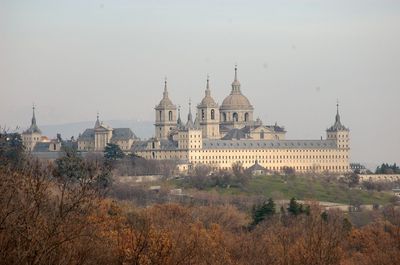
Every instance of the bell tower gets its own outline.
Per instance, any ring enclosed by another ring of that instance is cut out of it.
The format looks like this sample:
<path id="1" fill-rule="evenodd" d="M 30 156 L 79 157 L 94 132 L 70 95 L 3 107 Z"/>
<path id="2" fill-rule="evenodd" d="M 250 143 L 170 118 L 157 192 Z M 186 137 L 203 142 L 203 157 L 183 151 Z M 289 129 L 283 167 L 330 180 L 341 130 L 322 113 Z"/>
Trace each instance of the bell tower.
<path id="1" fill-rule="evenodd" d="M 335 124 L 326 130 L 327 134 L 327 140 L 335 140 L 337 144 L 337 147 L 342 150 L 349 150 L 350 139 L 349 136 L 349 129 L 342 125 L 340 118 L 339 109 L 339 105 L 338 101 L 336 105 L 337 109 L 337 112 L 335 118 Z"/>
<path id="2" fill-rule="evenodd" d="M 155 137 L 159 139 L 167 139 L 171 131 L 177 127 L 177 116 L 176 114 L 177 108 L 168 97 L 167 83 L 167 79 L 165 79 L 164 84 L 164 88 L 163 97 L 160 102 L 155 108 Z"/>
<path id="3" fill-rule="evenodd" d="M 201 102 L 197 107 L 198 111 L 198 116 L 200 127 L 202 131 L 202 137 L 210 139 L 216 139 L 220 137 L 219 126 L 220 117 L 219 116 L 219 107 L 218 105 L 211 96 L 211 93 L 209 80 L 209 76 L 207 76 L 205 95 Z"/>

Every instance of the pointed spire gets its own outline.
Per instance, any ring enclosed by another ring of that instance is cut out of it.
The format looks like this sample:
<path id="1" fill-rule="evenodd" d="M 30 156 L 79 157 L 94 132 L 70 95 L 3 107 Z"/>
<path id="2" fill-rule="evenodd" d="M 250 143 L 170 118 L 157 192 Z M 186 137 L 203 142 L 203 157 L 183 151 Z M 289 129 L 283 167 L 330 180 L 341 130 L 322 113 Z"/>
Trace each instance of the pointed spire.
<path id="1" fill-rule="evenodd" d="M 205 92 L 205 96 L 211 96 L 211 92 L 209 84 L 209 75 L 207 74 L 206 88 Z"/>
<path id="2" fill-rule="evenodd" d="M 99 114 L 99 112 L 97 112 L 97 118 L 95 124 L 95 128 L 96 128 L 100 127 L 101 123 L 100 125 Z"/>
<path id="3" fill-rule="evenodd" d="M 31 126 L 38 126 L 36 124 L 35 109 L 35 104 L 33 103 L 32 107 L 33 113 L 31 122 Z"/>
<path id="4" fill-rule="evenodd" d="M 194 124 L 193 125 L 193 120 L 191 110 L 191 99 L 189 99 L 189 106 L 188 119 L 186 124 L 186 128 L 188 129 L 192 129 Z"/>
<path id="5" fill-rule="evenodd" d="M 240 82 L 238 81 L 237 74 L 237 64 L 235 64 L 235 73 L 234 80 L 232 84 L 232 90 L 231 94 L 241 94 L 240 87 Z"/>
<path id="6" fill-rule="evenodd" d="M 177 125 L 179 129 L 182 125 L 182 123 L 180 115 L 180 105 L 178 105 L 178 114 Z"/>
<path id="7" fill-rule="evenodd" d="M 237 81 L 237 64 L 235 64 L 235 74 L 234 81 Z"/>
<path id="8" fill-rule="evenodd" d="M 191 106 L 191 100 L 189 97 L 189 109 L 188 120 L 190 116 L 190 119 L 192 119 Z"/>
<path id="9" fill-rule="evenodd" d="M 336 131 L 349 130 L 343 125 L 342 124 L 340 119 L 339 106 L 339 101 L 337 100 L 336 106 L 337 110 L 335 118 L 335 122 L 334 125 L 327 129 L 327 131 Z"/>
<path id="10" fill-rule="evenodd" d="M 168 97 L 167 84 L 167 77 L 165 77 L 164 84 L 164 90 L 163 94 L 164 98 L 167 98 Z"/>
<path id="11" fill-rule="evenodd" d="M 31 124 L 29 128 L 25 131 L 23 132 L 26 133 L 37 133 L 41 134 L 41 130 L 38 127 L 36 121 L 35 110 L 35 106 L 33 103 L 32 108 L 32 115 Z"/>
<path id="12" fill-rule="evenodd" d="M 337 105 L 336 103 L 337 111 L 336 118 L 335 119 L 335 123 L 336 123 L 340 124 L 340 120 L 339 107 L 339 100 L 337 100 Z"/>

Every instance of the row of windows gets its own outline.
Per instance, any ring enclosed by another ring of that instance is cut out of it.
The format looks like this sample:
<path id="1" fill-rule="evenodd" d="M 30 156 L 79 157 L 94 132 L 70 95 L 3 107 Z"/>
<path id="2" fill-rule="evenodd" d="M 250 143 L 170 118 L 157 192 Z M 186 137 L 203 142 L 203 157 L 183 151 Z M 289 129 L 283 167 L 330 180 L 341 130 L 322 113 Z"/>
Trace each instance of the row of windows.
<path id="1" fill-rule="evenodd" d="M 260 152 L 260 153 L 264 152 L 271 153 L 280 152 L 293 153 L 297 153 L 301 152 L 310 153 L 316 152 L 316 153 L 320 152 L 324 153 L 337 152 L 337 151 L 341 152 L 344 150 L 328 149 L 253 149 L 255 150 L 246 149 L 204 149 L 203 152 L 211 152 L 211 153 L 215 152 L 220 153 L 227 153 L 225 152 L 232 153 L 246 153 L 251 152 L 249 153 L 257 152 L 255 153 Z"/>
<path id="2" fill-rule="evenodd" d="M 329 166 L 311 165 L 313 166 L 308 165 L 306 166 L 295 166 L 291 168 L 293 168 L 298 171 L 303 171 L 320 170 L 324 171 L 327 170 L 332 170 L 336 171 L 343 170 L 348 170 L 349 168 L 349 166 L 337 165 L 333 166 Z M 279 171 L 283 170 L 288 167 L 290 167 L 292 166 L 266 166 L 265 168 L 268 170 L 279 170 Z M 249 164 L 257 162 L 255 161 L 248 161 Z M 229 167 L 221 167 L 224 169 L 229 169 Z M 214 169 L 218 169 L 218 167 L 213 167 Z M 247 168 L 249 167 L 244 167 Z"/>
<path id="3" fill-rule="evenodd" d="M 198 159 L 202 160 L 215 159 L 264 159 L 274 159 L 272 160 L 279 159 L 341 159 L 348 158 L 348 155 L 292 155 L 281 155 L 277 156 L 273 155 L 265 156 L 254 156 L 256 155 L 249 156 L 245 155 L 241 156 L 223 156 L 219 155 L 221 156 L 191 156 L 191 159 Z"/>

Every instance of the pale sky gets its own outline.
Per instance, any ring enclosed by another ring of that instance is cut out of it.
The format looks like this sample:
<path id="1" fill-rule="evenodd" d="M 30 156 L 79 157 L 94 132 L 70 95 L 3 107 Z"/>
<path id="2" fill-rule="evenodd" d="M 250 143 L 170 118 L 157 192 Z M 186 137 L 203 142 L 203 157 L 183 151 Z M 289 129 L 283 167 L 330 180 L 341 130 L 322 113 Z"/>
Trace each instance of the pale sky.
<path id="1" fill-rule="evenodd" d="M 103 119 L 133 119 L 151 121 L 154 117 L 154 106 L 161 100 L 164 76 L 168 78 L 170 97 L 175 104 L 183 106 L 182 115 L 186 116 L 189 97 L 197 105 L 204 95 L 205 78 L 209 73 L 213 96 L 219 104 L 230 93 L 234 64 L 238 63 L 238 74 L 243 91 L 255 108 L 255 117 L 259 117 L 267 124 L 277 123 L 286 127 L 288 139 L 319 139 L 334 120 L 336 100 L 339 98 L 342 121 L 351 131 L 352 160 L 371 163 L 390 162 L 400 163 L 400 103 L 400 1 L 378 0 L 295 0 L 291 1 L 207 0 L 197 1 L 113 0 L 103 1 L 91 0 L 46 1 L 0 0 L 0 126 L 26 126 L 30 123 L 32 102 L 37 105 L 38 125 L 94 120 L 98 110 Z"/>

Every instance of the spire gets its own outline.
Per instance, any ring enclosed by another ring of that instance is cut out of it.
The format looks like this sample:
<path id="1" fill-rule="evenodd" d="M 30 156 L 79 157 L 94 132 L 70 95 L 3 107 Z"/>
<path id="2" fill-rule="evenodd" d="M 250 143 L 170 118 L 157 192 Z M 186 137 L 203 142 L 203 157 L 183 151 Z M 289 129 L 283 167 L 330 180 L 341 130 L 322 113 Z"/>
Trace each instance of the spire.
<path id="1" fill-rule="evenodd" d="M 189 128 L 193 128 L 194 124 L 193 125 L 193 120 L 191 110 L 191 99 L 189 99 L 189 106 L 188 119 L 186 124 L 186 128 L 189 129 Z"/>
<path id="2" fill-rule="evenodd" d="M 36 121 L 35 110 L 35 106 L 33 103 L 32 108 L 32 115 L 31 124 L 29 128 L 25 131 L 23 132 L 25 133 L 29 133 L 29 134 L 33 133 L 37 133 L 41 134 L 41 130 L 38 127 Z"/>
<path id="3" fill-rule="evenodd" d="M 337 112 L 335 121 L 340 123 L 339 107 L 339 102 L 337 99 L 337 105 L 336 103 L 337 108 Z"/>
<path id="4" fill-rule="evenodd" d="M 97 112 L 97 118 L 95 124 L 95 128 L 100 127 L 101 123 L 100 125 L 99 114 L 99 112 Z"/>
<path id="5" fill-rule="evenodd" d="M 335 118 L 335 122 L 334 125 L 329 128 L 328 131 L 332 131 L 349 130 L 346 127 L 341 124 L 340 116 L 339 111 L 339 102 L 337 99 L 337 103 L 336 106 L 337 110 Z"/>
<path id="6" fill-rule="evenodd" d="M 178 115 L 177 124 L 178 128 L 180 128 L 182 124 L 181 118 L 180 115 L 180 105 L 178 105 Z"/>
<path id="7" fill-rule="evenodd" d="M 167 84 L 167 77 L 165 77 L 164 84 L 164 88 L 163 97 L 166 98 L 168 97 Z"/>
<path id="8" fill-rule="evenodd" d="M 205 96 L 211 96 L 211 91 L 209 85 L 209 75 L 207 75 L 207 80 L 206 85 Z"/>
<path id="9" fill-rule="evenodd" d="M 234 81 L 237 81 L 237 64 L 235 64 L 235 76 Z"/>
<path id="10" fill-rule="evenodd" d="M 35 111 L 35 106 L 33 103 L 32 107 L 33 113 L 31 122 L 31 126 L 37 126 L 36 122 Z"/>
<path id="11" fill-rule="evenodd" d="M 232 90 L 231 94 L 241 94 L 240 87 L 240 82 L 238 81 L 237 74 L 237 66 L 235 63 L 235 73 L 234 80 L 232 84 Z"/>
<path id="12" fill-rule="evenodd" d="M 188 120 L 192 120 L 191 105 L 191 99 L 189 99 L 189 107 Z"/>

